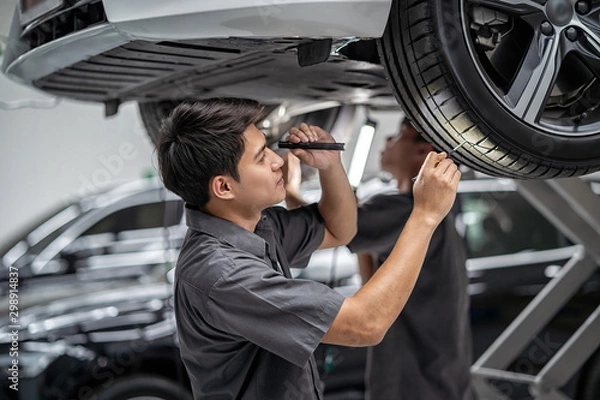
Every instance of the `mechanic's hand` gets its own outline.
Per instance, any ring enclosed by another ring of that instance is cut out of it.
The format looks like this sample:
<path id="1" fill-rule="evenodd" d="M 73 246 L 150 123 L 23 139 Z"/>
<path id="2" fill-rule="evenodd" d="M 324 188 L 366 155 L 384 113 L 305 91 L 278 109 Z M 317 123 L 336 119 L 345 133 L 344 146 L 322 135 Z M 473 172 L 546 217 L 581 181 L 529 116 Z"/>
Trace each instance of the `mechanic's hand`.
<path id="1" fill-rule="evenodd" d="M 327 169 L 335 163 L 339 163 L 341 159 L 339 151 L 325 150 L 316 150 L 290 149 L 291 153 L 299 158 L 303 163 L 320 170 Z M 290 128 L 289 135 L 286 140 L 293 143 L 308 142 L 334 143 L 335 141 L 332 136 L 328 132 L 317 126 L 309 125 L 303 123 L 297 128 Z"/>
<path id="2" fill-rule="evenodd" d="M 452 160 L 448 159 L 446 153 L 442 153 L 430 152 L 424 162 L 413 187 L 414 205 L 414 211 L 418 213 L 422 213 L 428 221 L 436 225 L 440 223 L 450 210 L 456 198 L 456 193 L 461 174 L 456 165 Z"/>
<path id="3" fill-rule="evenodd" d="M 284 163 L 281 169 L 283 173 L 284 185 L 287 191 L 291 191 L 295 193 L 299 193 L 302 180 L 302 172 L 300 162 L 300 160 L 290 152 L 286 152 L 282 157 L 284 161 Z"/>

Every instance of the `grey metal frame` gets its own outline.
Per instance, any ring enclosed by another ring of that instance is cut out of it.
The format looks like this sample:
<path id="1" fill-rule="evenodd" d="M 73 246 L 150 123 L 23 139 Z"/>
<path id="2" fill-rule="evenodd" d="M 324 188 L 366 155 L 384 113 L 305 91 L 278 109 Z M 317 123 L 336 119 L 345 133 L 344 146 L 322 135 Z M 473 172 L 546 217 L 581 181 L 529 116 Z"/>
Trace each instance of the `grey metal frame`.
<path id="1" fill-rule="evenodd" d="M 567 237 L 578 245 L 573 255 L 557 276 L 550 281 L 475 363 L 471 369 L 474 387 L 481 399 L 489 400 L 503 400 L 509 398 L 488 381 L 492 379 L 528 384 L 531 395 L 540 400 L 563 400 L 568 398 L 560 389 L 581 367 L 600 345 L 600 305 L 562 346 L 545 365 L 537 375 L 531 375 L 506 371 L 509 366 L 561 308 L 600 266 L 600 199 L 591 189 L 589 185 L 576 178 L 545 181 L 517 181 L 517 190 Z"/>

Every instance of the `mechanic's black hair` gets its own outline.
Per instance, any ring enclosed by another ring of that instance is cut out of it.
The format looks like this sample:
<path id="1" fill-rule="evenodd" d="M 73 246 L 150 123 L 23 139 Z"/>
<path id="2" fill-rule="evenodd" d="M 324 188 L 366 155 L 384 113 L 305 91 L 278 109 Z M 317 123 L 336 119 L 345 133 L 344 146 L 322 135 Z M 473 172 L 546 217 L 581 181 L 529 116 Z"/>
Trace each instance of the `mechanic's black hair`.
<path id="1" fill-rule="evenodd" d="M 228 175 L 239 181 L 238 165 L 245 148 L 244 131 L 262 117 L 263 108 L 258 102 L 248 99 L 214 98 L 191 103 L 181 103 L 162 121 L 160 141 L 157 146 L 158 163 L 161 177 L 165 187 L 178 195 L 186 202 L 202 209 L 210 199 L 209 182 L 216 175 Z"/>
<path id="2" fill-rule="evenodd" d="M 422 142 L 429 143 L 421 134 L 419 130 L 415 127 L 409 119 L 405 116 L 402 120 L 400 125 L 403 126 L 412 127 L 416 134 L 415 135 L 414 141 L 417 142 Z"/>

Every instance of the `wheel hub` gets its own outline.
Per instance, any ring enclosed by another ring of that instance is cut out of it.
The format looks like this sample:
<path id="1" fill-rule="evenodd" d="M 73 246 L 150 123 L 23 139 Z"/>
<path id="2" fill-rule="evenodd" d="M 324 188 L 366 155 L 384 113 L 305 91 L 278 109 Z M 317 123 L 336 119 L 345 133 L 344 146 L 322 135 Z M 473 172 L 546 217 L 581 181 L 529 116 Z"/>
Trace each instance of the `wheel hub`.
<path id="1" fill-rule="evenodd" d="M 569 23 L 573 16 L 574 10 L 572 5 L 569 0 L 548 0 L 546 7 L 546 14 L 550 22 L 556 26 L 563 26 Z"/>
<path id="2" fill-rule="evenodd" d="M 467 42 L 472 47 L 470 51 L 477 68 L 491 92 L 506 109 L 526 124 L 558 136 L 574 137 L 600 133 L 600 83 L 598 68 L 600 57 L 600 37 L 598 33 L 600 6 L 597 0 L 463 0 L 465 6 L 464 24 Z M 492 42 L 486 39 L 485 31 L 498 32 Z"/>

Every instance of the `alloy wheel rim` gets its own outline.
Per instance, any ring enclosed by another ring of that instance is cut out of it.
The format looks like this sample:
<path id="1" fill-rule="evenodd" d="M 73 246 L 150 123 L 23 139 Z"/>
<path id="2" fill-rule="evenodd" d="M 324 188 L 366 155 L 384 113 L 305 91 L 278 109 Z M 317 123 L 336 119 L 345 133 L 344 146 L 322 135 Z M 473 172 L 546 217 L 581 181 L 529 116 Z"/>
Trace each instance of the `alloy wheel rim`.
<path id="1" fill-rule="evenodd" d="M 600 133 L 600 0 L 461 0 L 461 30 L 469 52 L 480 77 L 499 103 L 510 113 L 528 125 L 553 135 L 573 137 Z"/>

